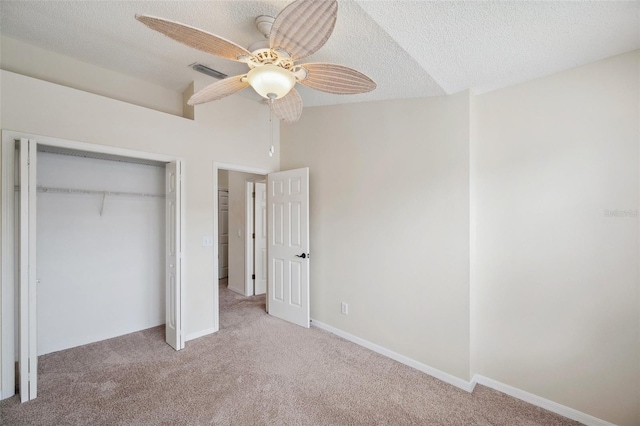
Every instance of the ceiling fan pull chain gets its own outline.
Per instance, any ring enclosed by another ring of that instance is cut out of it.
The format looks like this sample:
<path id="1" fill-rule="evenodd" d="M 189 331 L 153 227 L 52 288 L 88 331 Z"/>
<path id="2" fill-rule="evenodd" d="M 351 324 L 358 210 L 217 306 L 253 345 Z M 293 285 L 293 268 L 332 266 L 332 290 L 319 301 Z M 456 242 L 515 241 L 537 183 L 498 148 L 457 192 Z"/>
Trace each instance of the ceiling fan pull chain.
<path id="1" fill-rule="evenodd" d="M 269 115 L 270 137 L 270 141 L 269 156 L 273 158 L 275 151 L 273 143 L 273 135 L 274 131 L 273 126 L 273 113 L 272 104 L 275 100 L 271 99 L 269 101 L 270 104 L 269 109 Z"/>

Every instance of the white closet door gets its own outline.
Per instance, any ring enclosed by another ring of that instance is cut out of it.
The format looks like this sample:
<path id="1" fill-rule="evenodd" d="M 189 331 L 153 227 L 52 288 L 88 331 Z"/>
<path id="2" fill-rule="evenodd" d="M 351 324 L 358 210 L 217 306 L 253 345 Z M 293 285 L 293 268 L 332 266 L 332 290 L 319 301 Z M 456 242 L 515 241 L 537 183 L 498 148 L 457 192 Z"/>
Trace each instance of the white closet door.
<path id="1" fill-rule="evenodd" d="M 181 162 L 167 163 L 166 170 L 166 282 L 166 342 L 178 351 L 184 347 L 184 342 L 181 332 L 181 234 L 181 212 L 180 208 L 181 202 Z"/>
<path id="2" fill-rule="evenodd" d="M 21 403 L 37 398 L 37 369 L 36 284 L 36 168 L 37 141 L 22 138 L 19 143 L 20 157 L 19 175 L 20 181 L 20 248 L 19 252 L 20 262 L 19 303 L 20 307 L 19 328 L 19 385 Z"/>
<path id="3" fill-rule="evenodd" d="M 268 290 L 267 294 L 268 300 L 267 308 L 269 314 L 299 325 L 308 328 L 310 317 L 309 284 L 309 168 L 303 168 L 269 174 L 267 182 L 268 199 Z"/>

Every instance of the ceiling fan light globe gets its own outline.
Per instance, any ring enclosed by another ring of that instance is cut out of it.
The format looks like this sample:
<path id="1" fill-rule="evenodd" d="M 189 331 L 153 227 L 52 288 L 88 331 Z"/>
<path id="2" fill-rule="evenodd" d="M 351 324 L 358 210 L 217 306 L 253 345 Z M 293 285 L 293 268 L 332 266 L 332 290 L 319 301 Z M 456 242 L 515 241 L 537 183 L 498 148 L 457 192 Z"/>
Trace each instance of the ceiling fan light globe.
<path id="1" fill-rule="evenodd" d="M 247 80 L 257 93 L 263 97 L 269 99 L 278 99 L 286 96 L 296 83 L 295 76 L 289 71 L 281 67 L 271 64 L 267 64 L 252 69 L 247 75 Z"/>

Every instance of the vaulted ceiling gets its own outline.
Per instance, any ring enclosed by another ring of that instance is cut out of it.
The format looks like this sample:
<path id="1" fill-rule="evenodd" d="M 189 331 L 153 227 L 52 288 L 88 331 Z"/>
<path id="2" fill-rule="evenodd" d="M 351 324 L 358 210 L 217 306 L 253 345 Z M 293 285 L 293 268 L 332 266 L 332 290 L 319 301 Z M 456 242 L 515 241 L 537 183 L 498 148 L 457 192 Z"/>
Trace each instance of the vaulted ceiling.
<path id="1" fill-rule="evenodd" d="M 306 106 L 378 100 L 436 96 L 454 93 L 468 89 L 481 93 L 504 87 L 640 48 L 640 1 L 351 1 L 343 0 L 339 2 L 338 19 L 334 32 L 325 46 L 305 61 L 310 62 L 333 62 L 355 68 L 372 77 L 379 86 L 374 92 L 360 95 L 331 95 L 299 87 Z M 246 65 L 218 58 L 180 44 L 149 29 L 134 19 L 135 14 L 154 15 L 200 28 L 247 47 L 263 37 L 254 26 L 254 18 L 260 15 L 276 16 L 288 1 L 20 1 L 0 0 L 0 34 L 93 64 L 149 81 L 170 89 L 183 91 L 193 79 L 207 83 L 215 80 L 197 73 L 187 66 L 197 61 L 229 75 L 241 74 L 247 71 Z"/>

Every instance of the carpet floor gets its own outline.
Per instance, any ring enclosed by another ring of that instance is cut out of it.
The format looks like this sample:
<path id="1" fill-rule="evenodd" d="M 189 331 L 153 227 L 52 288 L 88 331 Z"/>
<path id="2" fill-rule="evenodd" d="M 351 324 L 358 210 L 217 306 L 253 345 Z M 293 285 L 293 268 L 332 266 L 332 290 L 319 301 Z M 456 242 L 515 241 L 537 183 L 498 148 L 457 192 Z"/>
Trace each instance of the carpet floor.
<path id="1" fill-rule="evenodd" d="M 188 342 L 184 350 L 176 352 L 164 342 L 164 327 L 159 327 L 39 357 L 39 398 L 21 405 L 17 396 L 0 402 L 0 424 L 5 425 L 364 425 L 575 425 L 579 424 L 491 389 L 478 385 L 473 393 L 469 393 L 319 329 L 305 329 L 266 315 L 264 296 L 242 297 L 220 286 L 220 332 Z"/>

